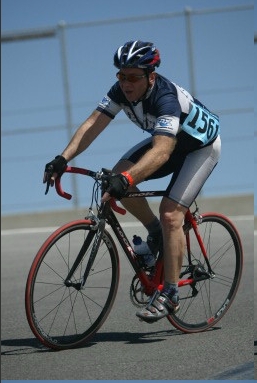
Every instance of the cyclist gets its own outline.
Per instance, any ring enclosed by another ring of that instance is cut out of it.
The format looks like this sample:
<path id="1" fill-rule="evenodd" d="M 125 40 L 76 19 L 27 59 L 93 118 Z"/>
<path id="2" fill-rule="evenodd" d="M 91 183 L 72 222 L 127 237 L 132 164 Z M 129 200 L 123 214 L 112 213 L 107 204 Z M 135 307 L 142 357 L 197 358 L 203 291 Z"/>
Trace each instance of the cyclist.
<path id="1" fill-rule="evenodd" d="M 135 314 L 145 322 L 154 322 L 179 309 L 178 281 L 185 247 L 185 241 L 182 227 L 185 213 L 196 197 L 218 162 L 220 154 L 219 118 L 188 92 L 155 71 L 160 64 L 160 54 L 152 42 L 128 41 L 114 53 L 114 64 L 118 69 L 116 76 L 118 80 L 112 87 L 93 112 L 78 129 L 65 150 L 45 167 L 44 182 L 51 178 L 52 186 L 55 177 L 62 174 L 68 162 L 87 148 L 115 117 L 122 109 L 131 121 L 151 135 L 124 154 L 113 169 L 113 173 L 108 177 L 108 188 L 101 200 L 106 201 L 112 197 L 119 199 L 128 211 L 141 221 L 148 231 L 147 243 L 155 256 L 163 250 L 165 280 L 163 290 L 150 304 Z M 160 205 L 160 218 L 156 217 L 150 208 L 146 200 L 123 198 L 127 190 L 138 191 L 136 185 L 143 181 L 163 177 L 170 174 L 172 176 Z"/>

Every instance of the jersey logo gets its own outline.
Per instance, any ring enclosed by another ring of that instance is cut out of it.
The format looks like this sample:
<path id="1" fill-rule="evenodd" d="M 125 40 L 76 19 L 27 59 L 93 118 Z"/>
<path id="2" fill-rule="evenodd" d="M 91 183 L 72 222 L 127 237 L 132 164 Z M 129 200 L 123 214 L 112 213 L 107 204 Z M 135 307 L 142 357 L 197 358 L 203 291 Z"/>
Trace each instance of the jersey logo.
<path id="1" fill-rule="evenodd" d="M 170 120 L 165 118 L 159 118 L 158 121 L 158 125 L 161 127 L 168 127 L 170 124 Z"/>
<path id="2" fill-rule="evenodd" d="M 111 100 L 107 97 L 105 96 L 100 103 L 101 106 L 106 107 L 109 105 Z"/>

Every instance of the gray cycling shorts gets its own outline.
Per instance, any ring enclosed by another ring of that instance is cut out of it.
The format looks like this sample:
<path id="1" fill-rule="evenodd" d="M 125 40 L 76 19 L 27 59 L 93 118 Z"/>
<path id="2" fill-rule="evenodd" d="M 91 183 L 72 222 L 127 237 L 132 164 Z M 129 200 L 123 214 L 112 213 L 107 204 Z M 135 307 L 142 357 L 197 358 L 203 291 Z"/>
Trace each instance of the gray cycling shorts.
<path id="1" fill-rule="evenodd" d="M 166 196 L 185 207 L 190 207 L 202 188 L 208 178 L 217 164 L 220 156 L 221 148 L 221 141 L 219 135 L 212 144 L 196 150 L 187 154 L 174 151 L 168 161 L 159 169 L 145 180 L 156 179 L 172 174 L 171 180 L 166 190 Z M 135 164 L 142 156 L 145 152 L 151 148 L 152 136 L 135 145 L 135 146 L 122 156 L 121 160 L 127 160 Z"/>

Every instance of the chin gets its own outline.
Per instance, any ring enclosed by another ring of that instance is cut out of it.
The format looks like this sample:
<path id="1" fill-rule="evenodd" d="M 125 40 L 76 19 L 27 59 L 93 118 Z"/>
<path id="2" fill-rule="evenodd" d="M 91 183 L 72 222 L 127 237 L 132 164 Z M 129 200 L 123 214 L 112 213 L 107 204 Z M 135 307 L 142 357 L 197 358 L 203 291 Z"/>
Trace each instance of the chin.
<path id="1" fill-rule="evenodd" d="M 136 97 L 132 97 L 126 96 L 126 98 L 129 102 L 133 103 L 132 102 L 138 101 L 134 98 Z"/>
<path id="2" fill-rule="evenodd" d="M 135 96 L 134 95 L 129 93 L 128 94 L 124 92 L 123 92 L 126 98 L 129 102 L 134 102 L 135 100 Z"/>

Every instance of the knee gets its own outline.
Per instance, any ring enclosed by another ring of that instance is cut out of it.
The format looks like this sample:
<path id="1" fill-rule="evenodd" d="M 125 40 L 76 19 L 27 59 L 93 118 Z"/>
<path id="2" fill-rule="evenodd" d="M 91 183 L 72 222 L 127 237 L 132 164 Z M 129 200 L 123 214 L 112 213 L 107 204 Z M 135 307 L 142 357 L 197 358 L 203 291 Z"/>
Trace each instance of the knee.
<path id="1" fill-rule="evenodd" d="M 183 226 L 186 209 L 179 205 L 177 205 L 171 201 L 165 201 L 161 204 L 160 209 L 160 219 L 162 226 L 164 230 L 173 231 L 179 230 Z"/>
<path id="2" fill-rule="evenodd" d="M 181 228 L 183 224 L 183 216 L 182 218 L 181 214 L 177 214 L 177 212 L 169 212 L 165 211 L 160 213 L 160 218 L 161 224 L 164 230 L 173 231 L 175 231 Z"/>

